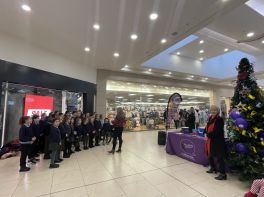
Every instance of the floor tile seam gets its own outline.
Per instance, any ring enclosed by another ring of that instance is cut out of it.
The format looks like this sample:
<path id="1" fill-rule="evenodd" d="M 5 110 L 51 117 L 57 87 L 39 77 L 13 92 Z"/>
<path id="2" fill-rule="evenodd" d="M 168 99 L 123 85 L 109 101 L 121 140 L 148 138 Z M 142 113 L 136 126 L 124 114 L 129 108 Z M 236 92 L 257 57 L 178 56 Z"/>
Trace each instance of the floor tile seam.
<path id="1" fill-rule="evenodd" d="M 55 171 L 56 170 L 52 169 L 52 179 L 51 183 L 50 192 L 49 194 L 51 194 L 53 183 L 53 182 Z"/>
<path id="2" fill-rule="evenodd" d="M 85 180 L 83 174 L 84 173 L 81 173 L 82 172 L 80 166 L 79 162 L 78 157 L 76 158 L 78 167 L 79 167 L 79 171 L 80 171 L 82 179 L 84 185 L 82 185 L 86 188 L 84 188 L 87 195 L 89 197 L 89 195 L 85 185 Z"/>
<path id="3" fill-rule="evenodd" d="M 24 178 L 26 173 L 23 173 L 23 175 L 20 179 L 16 185 L 14 190 L 13 191 L 11 195 L 11 197 L 14 196 L 16 190 L 18 189 L 20 182 L 22 182 L 23 178 Z M 20 173 L 20 172 L 19 171 L 19 173 Z"/>
<path id="4" fill-rule="evenodd" d="M 104 167 L 109 174 L 111 175 L 112 179 L 110 180 L 114 180 L 115 184 L 116 182 L 117 184 L 121 190 L 125 195 L 126 196 L 128 195 L 126 193 L 120 185 L 112 175 L 110 171 L 106 168 L 103 162 L 104 161 L 102 161 L 98 159 L 102 166 L 104 166 Z M 109 181 L 109 180 L 108 179 L 108 181 Z"/>
<path id="5" fill-rule="evenodd" d="M 207 197 L 201 193 L 201 192 L 190 186 L 186 184 L 179 179 L 178 179 L 170 174 L 163 170 L 162 169 L 161 167 L 160 169 L 161 171 L 169 176 L 174 179 L 178 181 L 192 190 L 196 192 L 205 197 Z"/>

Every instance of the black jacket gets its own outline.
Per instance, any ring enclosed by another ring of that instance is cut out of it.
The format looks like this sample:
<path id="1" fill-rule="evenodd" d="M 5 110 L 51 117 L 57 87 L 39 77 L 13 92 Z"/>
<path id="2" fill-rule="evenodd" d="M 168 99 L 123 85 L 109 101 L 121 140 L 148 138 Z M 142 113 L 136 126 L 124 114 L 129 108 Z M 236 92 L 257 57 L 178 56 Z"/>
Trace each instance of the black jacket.
<path id="1" fill-rule="evenodd" d="M 70 125 L 66 123 L 63 124 L 66 134 L 65 132 L 66 138 L 69 138 L 73 135 L 71 125 Z"/>
<path id="2" fill-rule="evenodd" d="M 188 126 L 190 131 L 193 129 L 195 129 L 195 113 L 190 113 L 188 117 L 186 122 L 186 126 Z"/>
<path id="3" fill-rule="evenodd" d="M 61 140 L 61 136 L 59 128 L 57 128 L 52 125 L 51 125 L 50 129 L 49 142 L 51 143 L 55 143 L 59 144 Z"/>
<path id="4" fill-rule="evenodd" d="M 23 144 L 30 144 L 32 140 L 32 139 L 34 136 L 31 125 L 30 127 L 29 127 L 25 125 L 22 125 L 19 132 L 19 139 L 22 145 Z"/>
<path id="5" fill-rule="evenodd" d="M 95 130 L 97 131 L 102 128 L 101 121 L 99 120 L 95 120 L 94 123 Z"/>
<path id="6" fill-rule="evenodd" d="M 77 125 L 79 126 L 76 125 L 74 129 L 77 133 L 78 136 L 81 136 L 83 131 L 82 125 Z"/>
<path id="7" fill-rule="evenodd" d="M 38 124 L 32 123 L 31 126 L 33 133 L 33 134 L 35 137 L 39 137 L 40 135 L 40 129 Z"/>
<path id="8" fill-rule="evenodd" d="M 109 124 L 111 123 L 104 123 L 103 126 L 102 130 L 105 132 L 110 132 L 112 129 L 111 125 Z"/>
<path id="9" fill-rule="evenodd" d="M 90 134 L 94 133 L 95 129 L 95 125 L 91 123 L 87 124 L 89 125 L 89 132 Z"/>
<path id="10" fill-rule="evenodd" d="M 226 153 L 226 149 L 224 135 L 224 121 L 221 117 L 217 117 L 217 118 L 215 121 L 215 125 L 213 131 L 209 133 L 206 130 L 207 137 L 211 139 L 210 151 L 210 155 L 216 157 L 225 157 Z M 208 123 L 208 124 L 212 123 L 210 119 Z"/>
<path id="11" fill-rule="evenodd" d="M 62 140 L 63 139 L 66 137 L 66 130 L 63 124 L 64 123 L 60 123 L 58 128 L 59 128 Z"/>
<path id="12" fill-rule="evenodd" d="M 89 134 L 89 123 L 85 124 L 87 125 L 83 124 L 82 127 L 82 134 L 85 135 Z"/>

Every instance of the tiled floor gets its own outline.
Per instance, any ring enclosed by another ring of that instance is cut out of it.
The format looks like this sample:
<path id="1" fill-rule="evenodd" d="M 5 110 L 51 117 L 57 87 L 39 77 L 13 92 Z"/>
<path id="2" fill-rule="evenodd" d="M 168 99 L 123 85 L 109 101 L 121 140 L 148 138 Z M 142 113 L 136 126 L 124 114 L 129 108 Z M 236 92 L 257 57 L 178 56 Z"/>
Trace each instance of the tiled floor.
<path id="1" fill-rule="evenodd" d="M 246 185 L 238 181 L 236 177 L 229 176 L 227 181 L 218 181 L 214 180 L 214 175 L 209 175 L 205 173 L 206 169 L 202 166 L 189 162 L 178 157 L 166 154 L 164 147 L 157 145 L 157 132 L 145 131 L 147 132 L 127 133 L 124 134 L 124 145 L 122 154 L 109 155 L 106 151 L 110 149 L 110 146 L 103 146 L 73 154 L 70 159 L 65 159 L 60 168 L 53 170 L 48 169 L 49 161 L 42 161 L 38 164 L 32 167 L 31 171 L 27 173 L 18 173 L 18 157 L 0 161 L 0 197 L 12 196 L 19 197 L 35 196 L 52 197 L 110 197 L 129 196 L 156 197 L 166 196 L 179 197 L 199 197 L 203 196 L 214 197 L 240 197 L 248 189 Z"/>

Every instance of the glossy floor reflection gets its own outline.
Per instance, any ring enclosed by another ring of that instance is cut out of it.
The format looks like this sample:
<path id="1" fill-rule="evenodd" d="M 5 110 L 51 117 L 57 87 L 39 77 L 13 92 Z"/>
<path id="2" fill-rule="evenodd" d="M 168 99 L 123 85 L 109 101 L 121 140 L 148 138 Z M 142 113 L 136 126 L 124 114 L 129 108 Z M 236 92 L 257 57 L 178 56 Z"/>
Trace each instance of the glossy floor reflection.
<path id="1" fill-rule="evenodd" d="M 9 196 L 20 197 L 34 196 L 57 197 L 116 197 L 120 196 L 155 197 L 165 196 L 180 197 L 199 197 L 203 196 L 214 197 L 241 197 L 249 187 L 237 180 L 237 178 L 229 175 L 227 181 L 218 181 L 214 180 L 214 175 L 209 175 L 205 173 L 206 169 L 202 166 L 189 162 L 178 157 L 166 154 L 164 147 L 157 146 L 157 131 L 147 131 L 145 132 L 130 132 L 124 134 L 124 145 L 122 154 L 109 155 L 106 151 L 110 149 L 110 146 L 101 146 L 88 150 L 73 154 L 70 159 L 65 159 L 60 168 L 52 170 L 48 169 L 49 161 L 42 161 L 35 166 L 31 166 L 32 171 L 25 173 L 18 173 L 18 157 L 0 161 L 0 196 L 5 197 Z"/>

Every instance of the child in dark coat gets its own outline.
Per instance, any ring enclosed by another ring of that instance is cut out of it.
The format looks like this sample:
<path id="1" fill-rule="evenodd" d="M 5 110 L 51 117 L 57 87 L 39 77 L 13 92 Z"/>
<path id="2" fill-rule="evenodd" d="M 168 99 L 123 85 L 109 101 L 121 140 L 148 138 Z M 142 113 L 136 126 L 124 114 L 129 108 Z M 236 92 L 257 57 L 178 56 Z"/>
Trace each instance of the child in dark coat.
<path id="1" fill-rule="evenodd" d="M 76 118 L 75 121 L 74 133 L 75 137 L 75 151 L 77 151 L 77 152 L 81 151 L 80 147 L 80 143 L 82 136 L 82 122 L 81 118 Z"/>
<path id="2" fill-rule="evenodd" d="M 111 126 L 108 118 L 106 118 L 105 117 L 104 122 L 101 133 L 102 133 L 103 141 L 103 145 L 105 145 L 106 136 L 109 132 L 110 134 L 112 130 L 112 126 Z"/>
<path id="3" fill-rule="evenodd" d="M 99 146 L 101 135 L 101 131 L 102 127 L 101 122 L 99 118 L 99 116 L 100 115 L 96 114 L 94 122 L 94 126 L 96 131 L 95 138 L 95 146 Z"/>
<path id="4" fill-rule="evenodd" d="M 49 148 L 52 152 L 51 155 L 51 159 L 50 168 L 58 168 L 59 166 L 59 164 L 54 163 L 56 162 L 60 162 L 59 158 L 58 157 L 58 153 L 61 143 L 61 134 L 59 128 L 58 128 L 60 123 L 60 119 L 59 118 L 55 118 L 52 120 L 52 124 L 50 129 L 49 142 Z"/>
<path id="5" fill-rule="evenodd" d="M 19 138 L 21 146 L 20 147 L 21 151 L 20 162 L 20 172 L 25 172 L 30 170 L 30 168 L 26 166 L 26 160 L 28 156 L 29 160 L 32 155 L 32 145 L 33 143 L 36 139 L 37 138 L 33 136 L 33 134 L 32 130 L 30 126 L 32 122 L 32 120 L 29 116 L 25 116 L 20 119 L 20 121 L 21 127 L 19 133 Z"/>
<path id="6" fill-rule="evenodd" d="M 87 150 L 88 149 L 89 133 L 89 120 L 88 118 L 84 118 L 83 121 L 82 127 L 83 131 L 82 129 L 83 142 L 83 146 L 84 150 Z"/>
<path id="7" fill-rule="evenodd" d="M 92 148 L 94 147 L 94 141 L 93 143 L 94 139 L 96 132 L 94 122 L 94 118 L 95 117 L 91 116 L 89 122 L 89 147 Z"/>

